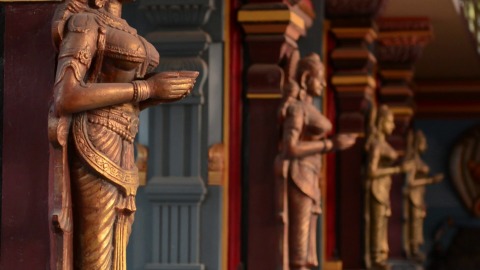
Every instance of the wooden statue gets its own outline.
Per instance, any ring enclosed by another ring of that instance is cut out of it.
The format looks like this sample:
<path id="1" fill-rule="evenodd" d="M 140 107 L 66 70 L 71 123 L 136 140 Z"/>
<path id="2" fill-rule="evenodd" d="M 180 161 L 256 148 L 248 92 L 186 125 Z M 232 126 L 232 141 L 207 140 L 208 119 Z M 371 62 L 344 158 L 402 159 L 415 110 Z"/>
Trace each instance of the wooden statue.
<path id="1" fill-rule="evenodd" d="M 53 39 L 58 51 L 58 55 L 53 104 L 49 119 L 49 134 L 53 147 L 54 177 L 53 222 L 55 226 L 55 240 L 53 244 L 55 262 L 54 269 L 79 269 L 86 270 L 99 269 L 126 270 L 126 249 L 136 209 L 135 196 L 138 185 L 138 173 L 134 158 L 134 139 L 138 131 L 139 111 L 153 105 L 180 100 L 191 92 L 199 72 L 190 71 L 157 73 L 149 73 L 159 64 L 159 55 L 155 48 L 143 38 L 121 18 L 122 0 L 68 0 L 57 8 L 52 22 Z"/>
<path id="2" fill-rule="evenodd" d="M 406 180 L 404 196 L 404 215 L 405 219 L 404 230 L 404 247 L 408 258 L 415 260 L 421 263 L 425 260 L 425 256 L 420 250 L 420 246 L 424 243 L 423 232 L 423 225 L 426 214 L 426 207 L 424 198 L 425 194 L 425 186 L 431 184 L 440 182 L 443 178 L 443 174 L 438 174 L 432 177 L 429 176 L 429 166 L 422 160 L 420 155 L 427 149 L 427 142 L 424 133 L 419 130 L 413 136 L 409 135 L 409 145 L 406 158 L 412 160 L 414 164 L 413 168 L 406 174 Z"/>
<path id="3" fill-rule="evenodd" d="M 332 127 L 331 123 L 313 104 L 313 97 L 321 95 L 325 86 L 324 69 L 319 56 L 315 54 L 310 54 L 299 61 L 296 77 L 298 82 L 291 80 L 284 86 L 283 101 L 279 111 L 279 118 L 281 129 L 280 150 L 275 162 L 277 211 L 281 226 L 279 240 L 280 255 L 279 268 L 292 270 L 303 269 L 309 269 L 318 265 L 316 242 L 317 217 L 321 213 L 320 200 L 319 179 L 321 171 L 321 155 L 329 151 L 345 149 L 353 145 L 357 136 L 353 134 L 343 134 L 330 138 L 326 137 Z"/>
<path id="4" fill-rule="evenodd" d="M 392 133 L 395 127 L 393 114 L 386 105 L 382 105 L 379 109 L 375 124 L 366 145 L 368 155 L 366 195 L 366 227 L 365 235 L 366 247 L 366 260 L 367 268 L 372 269 L 390 269 L 387 263 L 389 247 L 388 242 L 388 219 L 391 215 L 390 200 L 390 191 L 392 182 L 391 175 L 408 171 L 412 166 L 412 162 L 406 162 L 399 166 L 391 166 L 398 157 L 398 153 L 393 149 L 385 138 Z"/>

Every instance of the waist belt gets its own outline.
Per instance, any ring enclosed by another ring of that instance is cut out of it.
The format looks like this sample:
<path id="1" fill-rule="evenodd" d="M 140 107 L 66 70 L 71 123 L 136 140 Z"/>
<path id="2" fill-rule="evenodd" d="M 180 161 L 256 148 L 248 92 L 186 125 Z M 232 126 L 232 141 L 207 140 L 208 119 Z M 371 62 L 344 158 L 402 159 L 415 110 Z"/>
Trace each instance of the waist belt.
<path id="1" fill-rule="evenodd" d="M 96 124 L 103 126 L 116 133 L 125 140 L 131 143 L 133 143 L 135 137 L 138 131 L 138 127 L 139 123 L 138 117 L 135 113 L 131 112 L 125 112 L 125 111 L 110 107 L 111 108 L 107 108 L 94 110 L 88 112 L 88 122 Z"/>

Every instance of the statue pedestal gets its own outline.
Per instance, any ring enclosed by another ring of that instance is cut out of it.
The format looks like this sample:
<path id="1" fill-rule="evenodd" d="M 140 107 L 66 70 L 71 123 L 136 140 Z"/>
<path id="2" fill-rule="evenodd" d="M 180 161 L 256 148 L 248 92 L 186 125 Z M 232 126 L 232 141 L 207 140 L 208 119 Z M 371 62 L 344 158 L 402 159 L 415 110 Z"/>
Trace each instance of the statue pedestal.
<path id="1" fill-rule="evenodd" d="M 390 264 L 391 268 L 391 270 L 424 270 L 424 269 L 423 265 L 413 261 L 398 259 L 392 259 L 387 262 Z"/>

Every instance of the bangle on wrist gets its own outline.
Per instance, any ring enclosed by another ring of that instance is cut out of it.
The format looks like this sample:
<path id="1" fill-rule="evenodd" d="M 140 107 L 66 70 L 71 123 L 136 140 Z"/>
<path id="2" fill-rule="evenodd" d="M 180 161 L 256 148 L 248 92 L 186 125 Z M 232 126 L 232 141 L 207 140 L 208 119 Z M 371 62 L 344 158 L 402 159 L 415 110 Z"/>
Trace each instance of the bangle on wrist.
<path id="1" fill-rule="evenodd" d="M 150 96 L 150 91 L 148 83 L 144 80 L 134 80 L 136 81 L 132 81 L 133 88 L 134 90 L 132 100 L 134 102 L 139 102 L 148 99 Z"/>
<path id="2" fill-rule="evenodd" d="M 323 145 L 323 152 L 328 152 L 329 150 L 327 144 L 327 139 L 325 137 L 322 139 Z"/>

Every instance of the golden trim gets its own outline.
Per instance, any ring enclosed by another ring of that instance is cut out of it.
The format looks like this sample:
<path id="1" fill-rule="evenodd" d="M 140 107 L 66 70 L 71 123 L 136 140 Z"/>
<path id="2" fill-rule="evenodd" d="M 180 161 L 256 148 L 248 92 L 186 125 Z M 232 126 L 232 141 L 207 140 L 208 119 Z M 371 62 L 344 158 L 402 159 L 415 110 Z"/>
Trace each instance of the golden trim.
<path id="1" fill-rule="evenodd" d="M 412 108 L 408 107 L 398 107 L 390 106 L 390 109 L 394 115 L 414 115 L 414 110 Z"/>
<path id="2" fill-rule="evenodd" d="M 346 76 L 340 75 L 335 75 L 333 76 L 332 77 L 332 84 L 336 86 L 341 85 L 360 85 L 365 84 L 375 89 L 377 85 L 374 77 L 370 75 L 350 75 Z"/>
<path id="3" fill-rule="evenodd" d="M 293 12 L 289 10 L 240 10 L 238 13 L 238 22 L 261 22 L 290 21 L 299 27 L 304 30 L 306 28 L 304 20 L 300 16 Z"/>
<path id="4" fill-rule="evenodd" d="M 368 39 L 372 41 L 378 38 L 378 35 L 376 31 L 372 28 L 366 28 L 368 27 L 362 28 L 353 28 L 355 27 L 349 28 L 341 28 L 337 27 L 339 28 L 331 28 L 330 32 L 331 31 L 338 37 L 362 37 L 369 36 L 372 38 Z"/>
<path id="5" fill-rule="evenodd" d="M 324 263 L 324 267 L 321 269 L 328 270 L 342 270 L 343 268 L 343 262 L 339 260 L 340 261 L 327 261 Z"/>
<path id="6" fill-rule="evenodd" d="M 280 94 L 265 94 L 249 93 L 248 95 L 247 93 L 247 98 L 250 99 L 281 99 L 282 97 L 283 96 L 279 93 Z"/>
<path id="7" fill-rule="evenodd" d="M 221 269 L 228 269 L 228 258 L 229 250 L 228 241 L 229 229 L 228 225 L 229 215 L 229 180 L 228 176 L 230 171 L 229 167 L 230 157 L 229 153 L 230 151 L 230 139 L 229 135 L 230 121 L 230 65 L 230 47 L 231 41 L 230 39 L 231 1 L 225 1 L 224 5 L 224 69 L 223 73 L 224 77 L 223 122 L 223 139 L 225 158 L 224 162 L 223 189 L 222 211 L 221 248 L 222 248 L 221 255 Z"/>
<path id="8" fill-rule="evenodd" d="M 211 186 L 218 186 L 222 187 L 223 185 L 223 172 L 215 171 L 210 172 L 209 170 L 208 175 L 208 185 Z"/>

